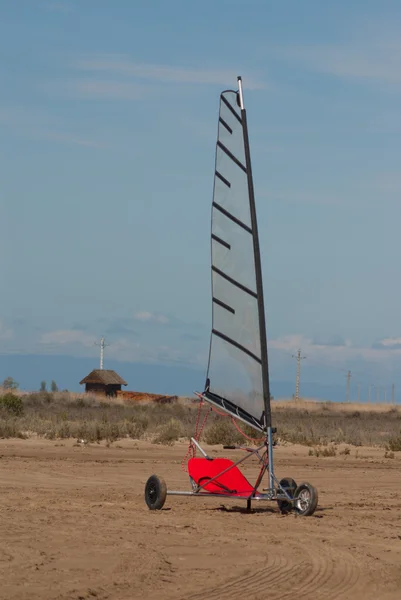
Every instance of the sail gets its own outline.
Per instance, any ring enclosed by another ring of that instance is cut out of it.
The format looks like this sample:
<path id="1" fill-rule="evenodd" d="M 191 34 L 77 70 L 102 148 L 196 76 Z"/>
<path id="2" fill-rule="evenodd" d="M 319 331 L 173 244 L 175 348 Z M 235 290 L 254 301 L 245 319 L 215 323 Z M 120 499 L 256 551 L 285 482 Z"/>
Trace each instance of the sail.
<path id="1" fill-rule="evenodd" d="M 246 116 L 243 101 L 241 79 L 238 77 L 239 91 L 226 91 L 221 93 L 216 151 L 211 234 L 213 315 L 208 370 L 204 398 L 230 414 L 261 431 L 271 426 L 270 401 L 265 322 L 260 256 Z"/>

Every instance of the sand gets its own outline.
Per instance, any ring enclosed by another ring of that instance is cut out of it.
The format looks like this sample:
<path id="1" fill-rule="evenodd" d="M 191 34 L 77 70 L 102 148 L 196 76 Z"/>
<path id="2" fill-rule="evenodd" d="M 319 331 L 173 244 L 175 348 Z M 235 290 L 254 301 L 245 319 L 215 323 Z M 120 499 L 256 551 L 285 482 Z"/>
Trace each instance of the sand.
<path id="1" fill-rule="evenodd" d="M 243 502 L 215 499 L 168 497 L 163 511 L 149 511 L 144 501 L 143 490 L 148 476 L 154 473 L 162 475 L 170 488 L 189 489 L 188 476 L 180 467 L 187 445 L 178 443 L 173 447 L 156 446 L 145 442 L 125 441 L 108 447 L 104 445 L 74 446 L 74 441 L 59 442 L 32 439 L 28 440 L 0 440 L 0 599 L 76 600 L 81 599 L 145 600 L 162 599 L 196 600 L 319 599 L 388 600 L 401 598 L 401 456 L 386 460 L 382 449 L 359 448 L 357 458 L 353 448 L 350 456 L 310 457 L 306 447 L 282 446 L 275 449 L 276 472 L 279 477 L 292 476 L 297 482 L 310 481 L 319 490 L 319 507 L 313 517 L 281 516 L 275 503 L 259 504 L 254 512 L 247 513 Z M 224 454 L 217 446 L 210 449 L 211 455 Z M 256 470 L 248 467 L 244 472 L 251 478 Z"/>

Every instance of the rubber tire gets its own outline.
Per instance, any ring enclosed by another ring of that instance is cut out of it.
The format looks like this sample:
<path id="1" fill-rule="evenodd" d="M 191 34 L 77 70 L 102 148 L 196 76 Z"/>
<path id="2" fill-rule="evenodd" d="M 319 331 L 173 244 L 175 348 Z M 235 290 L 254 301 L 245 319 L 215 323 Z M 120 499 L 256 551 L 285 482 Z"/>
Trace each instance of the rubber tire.
<path id="1" fill-rule="evenodd" d="M 294 497 L 295 492 L 297 488 L 297 485 L 294 479 L 290 478 L 282 478 L 279 483 L 280 487 L 284 487 L 291 497 Z M 277 500 L 278 507 L 282 515 L 283 514 L 287 514 L 291 512 L 293 508 L 292 504 L 286 500 Z"/>
<path id="2" fill-rule="evenodd" d="M 310 496 L 310 500 L 308 506 L 303 509 L 299 507 L 297 501 L 294 504 L 294 511 L 300 516 L 311 516 L 315 511 L 317 507 L 318 501 L 318 493 L 316 489 L 310 483 L 304 482 L 298 486 L 293 497 L 298 500 L 300 493 L 307 490 Z"/>
<path id="3" fill-rule="evenodd" d="M 167 486 L 163 478 L 159 477 L 156 475 L 151 475 L 147 481 L 145 487 L 145 501 L 147 505 L 150 510 L 160 510 L 164 505 L 166 500 L 167 494 Z"/>

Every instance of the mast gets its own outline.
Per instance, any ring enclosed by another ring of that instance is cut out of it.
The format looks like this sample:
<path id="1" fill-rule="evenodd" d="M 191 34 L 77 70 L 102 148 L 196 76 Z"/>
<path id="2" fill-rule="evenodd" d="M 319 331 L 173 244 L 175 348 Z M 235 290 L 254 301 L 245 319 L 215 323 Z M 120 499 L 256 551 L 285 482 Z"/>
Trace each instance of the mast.
<path id="1" fill-rule="evenodd" d="M 265 312 L 260 251 L 257 220 L 253 180 L 251 162 L 249 141 L 246 110 L 244 106 L 242 83 L 242 77 L 238 76 L 239 99 L 243 124 L 243 132 L 246 162 L 246 166 L 248 173 L 248 185 L 251 221 L 253 234 L 253 242 L 256 278 L 257 296 L 261 352 L 263 393 L 265 412 L 265 424 L 266 428 L 271 427 L 270 387 L 269 378 Z"/>

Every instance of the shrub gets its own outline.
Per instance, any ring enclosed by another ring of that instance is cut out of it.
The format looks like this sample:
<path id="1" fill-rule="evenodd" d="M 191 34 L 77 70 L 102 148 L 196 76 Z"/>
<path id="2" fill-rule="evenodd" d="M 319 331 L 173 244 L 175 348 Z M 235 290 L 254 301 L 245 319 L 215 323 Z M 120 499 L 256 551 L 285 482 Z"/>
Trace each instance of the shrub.
<path id="1" fill-rule="evenodd" d="M 174 441 L 178 440 L 181 434 L 182 429 L 181 424 L 178 420 L 172 418 L 164 425 L 160 426 L 157 436 L 153 439 L 153 443 L 158 444 L 173 445 Z"/>
<path id="2" fill-rule="evenodd" d="M 57 433 L 57 437 L 62 438 L 67 438 L 71 437 L 71 432 L 69 423 L 64 421 L 59 428 Z"/>
<path id="3" fill-rule="evenodd" d="M 15 419 L 10 419 L 4 420 L 0 419 L 0 438 L 4 439 L 9 438 L 25 438 L 24 434 L 20 430 Z"/>
<path id="4" fill-rule="evenodd" d="M 24 411 L 24 406 L 21 398 L 17 396 L 12 393 L 8 393 L 0 397 L 0 404 L 7 412 L 16 416 L 22 415 Z"/>
<path id="5" fill-rule="evenodd" d="M 397 436 L 391 437 L 388 442 L 387 446 L 387 450 L 394 451 L 392 452 L 401 451 L 401 433 Z"/>
<path id="6" fill-rule="evenodd" d="M 78 398 L 75 402 L 74 404 L 78 407 L 81 408 L 83 408 L 88 405 L 87 404 L 83 398 Z"/>
<path id="7" fill-rule="evenodd" d="M 119 425 L 116 423 L 111 423 L 106 426 L 105 431 L 105 437 L 108 442 L 113 442 L 117 440 L 121 437 L 124 437 L 124 435 L 120 430 Z"/>
<path id="8" fill-rule="evenodd" d="M 223 445 L 232 445 L 244 442 L 243 436 L 237 431 L 229 420 L 224 419 L 217 421 L 208 428 L 205 433 L 204 438 L 207 444 L 214 445 L 222 444 Z"/>
<path id="9" fill-rule="evenodd" d="M 2 386 L 3 388 L 7 390 L 14 390 L 18 389 L 18 385 L 19 385 L 12 377 L 8 377 L 3 381 Z"/>
<path id="10" fill-rule="evenodd" d="M 129 437 L 133 439 L 140 439 L 143 435 L 148 427 L 149 422 L 147 418 L 139 418 L 132 421 L 126 421 L 125 426 L 126 432 Z"/>

